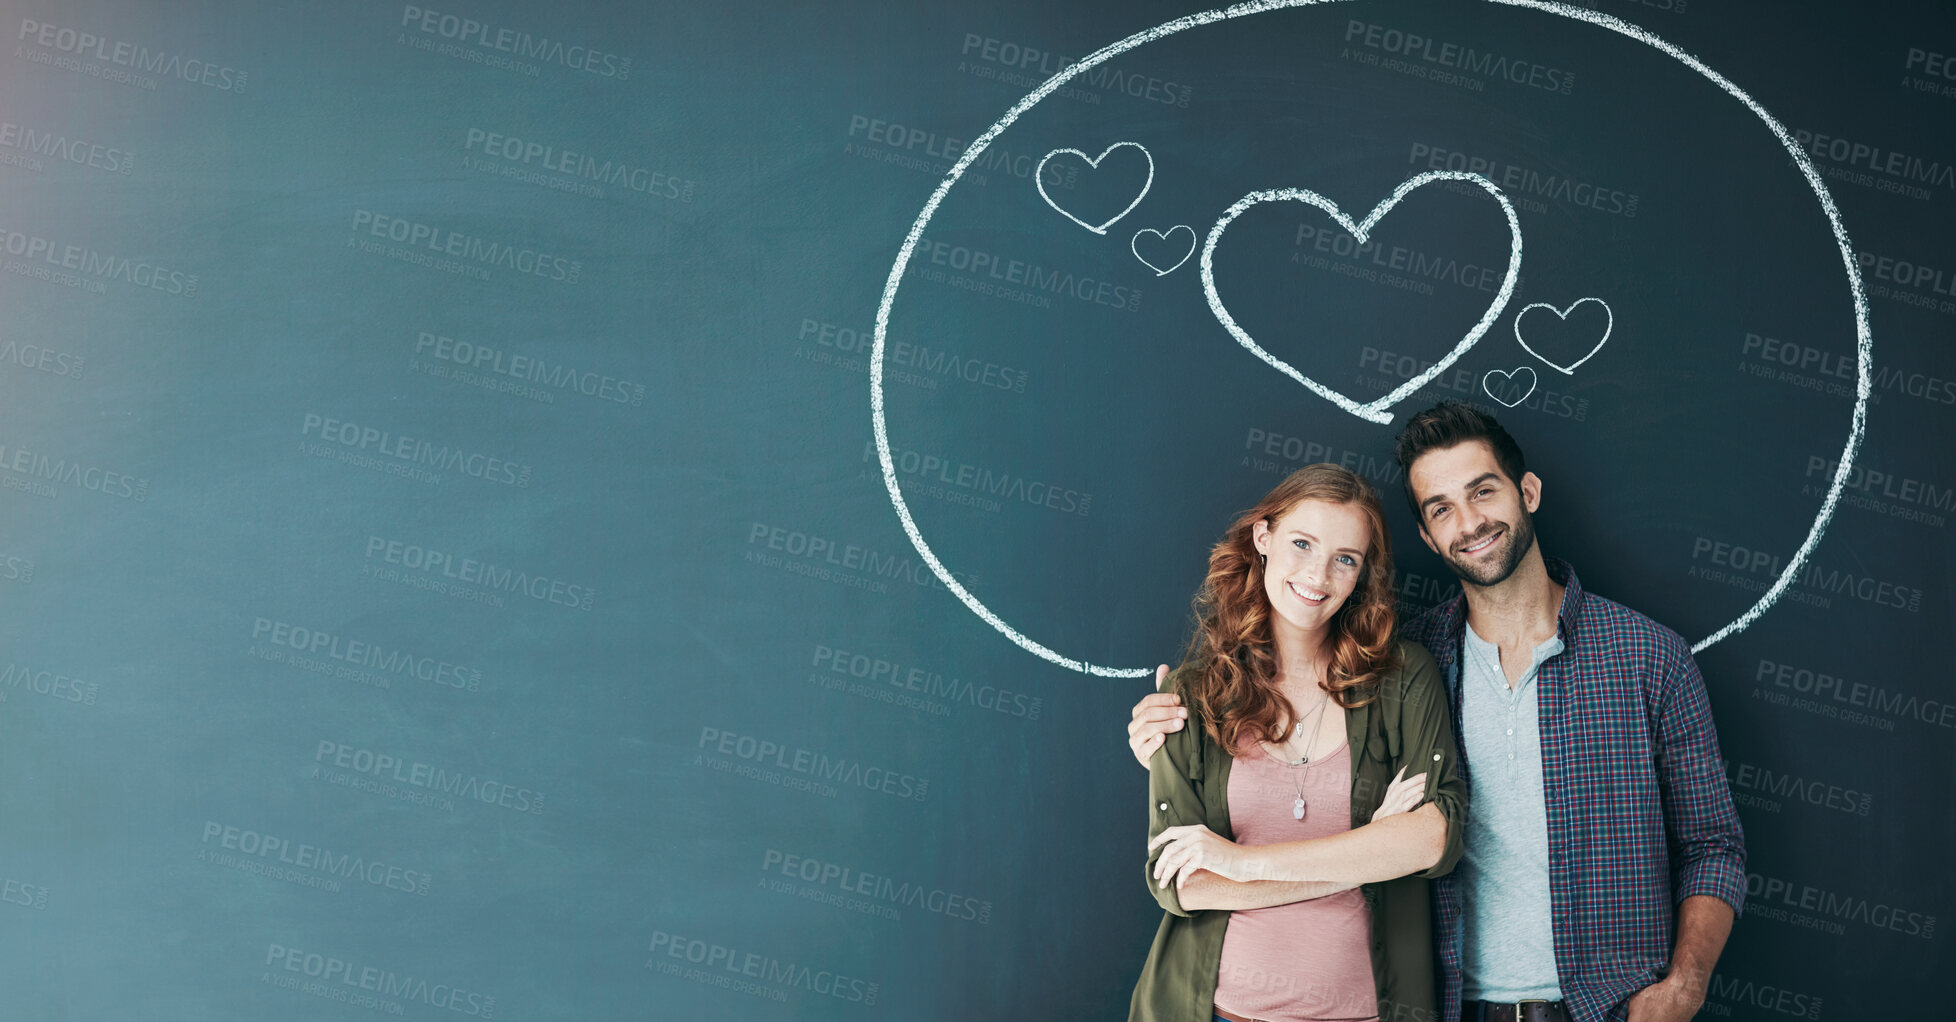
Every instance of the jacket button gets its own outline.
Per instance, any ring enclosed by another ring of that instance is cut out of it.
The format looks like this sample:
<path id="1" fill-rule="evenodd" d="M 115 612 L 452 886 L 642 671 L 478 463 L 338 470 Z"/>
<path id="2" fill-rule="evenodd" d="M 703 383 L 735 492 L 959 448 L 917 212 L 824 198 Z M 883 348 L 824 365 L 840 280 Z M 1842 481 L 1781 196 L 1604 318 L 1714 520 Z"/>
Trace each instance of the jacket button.
<path id="1" fill-rule="evenodd" d="M 1166 801 L 1159 803 L 1158 809 L 1164 812 L 1169 809 L 1169 805 Z"/>
<path id="2" fill-rule="evenodd" d="M 1441 761 L 1441 753 L 1434 753 L 1432 758 L 1436 762 Z"/>

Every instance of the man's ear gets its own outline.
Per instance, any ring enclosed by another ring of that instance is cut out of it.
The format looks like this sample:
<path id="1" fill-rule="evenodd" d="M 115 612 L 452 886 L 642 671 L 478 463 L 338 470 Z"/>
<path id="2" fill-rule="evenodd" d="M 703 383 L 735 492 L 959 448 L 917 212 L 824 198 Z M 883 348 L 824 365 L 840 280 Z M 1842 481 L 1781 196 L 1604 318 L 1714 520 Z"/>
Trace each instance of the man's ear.
<path id="1" fill-rule="evenodd" d="M 1525 509 L 1531 514 L 1535 513 L 1540 506 L 1542 491 L 1542 480 L 1531 471 L 1525 472 L 1520 482 L 1520 488 L 1522 495 Z"/>

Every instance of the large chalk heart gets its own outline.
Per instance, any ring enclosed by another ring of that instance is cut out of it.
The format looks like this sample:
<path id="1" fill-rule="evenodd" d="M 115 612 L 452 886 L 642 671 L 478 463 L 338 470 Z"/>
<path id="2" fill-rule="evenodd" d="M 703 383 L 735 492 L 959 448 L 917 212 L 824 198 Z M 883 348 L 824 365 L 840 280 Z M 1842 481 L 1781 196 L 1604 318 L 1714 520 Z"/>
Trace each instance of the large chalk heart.
<path id="1" fill-rule="evenodd" d="M 1467 172 L 1437 171 L 1420 174 L 1405 181 L 1360 221 L 1354 222 L 1334 202 L 1310 190 L 1291 188 L 1253 192 L 1233 204 L 1209 231 L 1200 262 L 1201 279 L 1212 313 L 1240 344 L 1260 359 L 1346 411 L 1364 420 L 1382 424 L 1391 422 L 1390 408 L 1440 375 L 1472 347 L 1499 318 L 1515 287 L 1522 258 L 1522 237 L 1515 209 L 1500 189 L 1484 176 Z M 1416 187 L 1447 180 L 1465 181 L 1484 189 L 1500 204 L 1511 232 L 1511 252 L 1506 274 L 1498 293 L 1478 322 L 1434 365 L 1384 396 L 1362 404 L 1310 378 L 1260 346 L 1229 314 L 1216 289 L 1213 264 L 1214 251 L 1228 226 L 1246 210 L 1263 203 L 1278 201 L 1303 201 L 1324 211 L 1363 245 L 1377 222 Z"/>

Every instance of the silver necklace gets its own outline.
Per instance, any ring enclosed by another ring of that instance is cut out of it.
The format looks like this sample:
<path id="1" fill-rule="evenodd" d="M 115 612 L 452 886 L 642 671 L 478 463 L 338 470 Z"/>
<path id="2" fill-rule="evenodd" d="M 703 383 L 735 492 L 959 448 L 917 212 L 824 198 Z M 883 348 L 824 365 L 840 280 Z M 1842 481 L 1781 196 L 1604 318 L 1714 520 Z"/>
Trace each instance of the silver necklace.
<path id="1" fill-rule="evenodd" d="M 1296 796 L 1292 809 L 1293 818 L 1300 821 L 1304 820 L 1308 809 L 1308 804 L 1303 792 L 1304 785 L 1310 766 L 1310 751 L 1315 742 L 1325 707 L 1329 700 L 1328 695 L 1321 699 L 1313 712 L 1311 727 L 1302 755 L 1295 761 L 1285 760 L 1288 765 L 1301 768 L 1296 775 Z M 1305 735 L 1305 724 L 1301 720 L 1295 723 L 1293 731 L 1293 741 Z"/>

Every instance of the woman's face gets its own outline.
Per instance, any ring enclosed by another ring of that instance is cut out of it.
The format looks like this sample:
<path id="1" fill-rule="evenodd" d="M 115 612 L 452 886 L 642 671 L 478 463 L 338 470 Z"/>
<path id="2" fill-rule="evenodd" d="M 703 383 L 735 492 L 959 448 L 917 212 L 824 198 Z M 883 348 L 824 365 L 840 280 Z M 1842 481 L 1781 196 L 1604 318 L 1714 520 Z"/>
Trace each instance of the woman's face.
<path id="1" fill-rule="evenodd" d="M 1358 504 L 1306 499 L 1270 524 L 1259 521 L 1252 527 L 1255 548 L 1268 559 L 1264 569 L 1264 590 L 1273 610 L 1272 629 L 1313 633 L 1323 630 L 1356 587 L 1370 544 L 1370 530 L 1367 517 Z"/>

